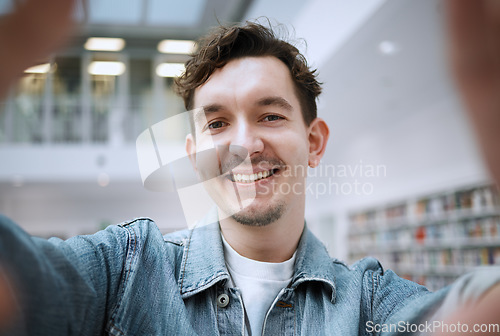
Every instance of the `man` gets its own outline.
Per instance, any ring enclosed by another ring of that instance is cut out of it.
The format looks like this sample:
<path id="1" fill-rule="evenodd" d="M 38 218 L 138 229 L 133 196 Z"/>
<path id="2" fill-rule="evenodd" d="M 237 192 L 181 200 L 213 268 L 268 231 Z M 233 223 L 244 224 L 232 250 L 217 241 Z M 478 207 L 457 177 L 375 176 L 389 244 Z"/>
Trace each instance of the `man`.
<path id="1" fill-rule="evenodd" d="M 6 218 L 0 220 L 0 257 L 17 301 L 12 309 L 15 313 L 4 334 L 52 335 L 95 334 L 128 335 L 201 334 L 326 335 L 377 334 L 377 327 L 405 322 L 416 323 L 442 316 L 455 298 L 472 299 L 463 295 L 464 281 L 453 288 L 433 293 L 414 283 L 401 279 L 390 271 L 384 271 L 375 259 L 365 259 L 350 267 L 330 258 L 322 245 L 306 228 L 304 222 L 305 167 L 317 165 L 324 152 L 329 133 L 327 125 L 316 116 L 315 100 L 321 88 L 303 58 L 294 47 L 276 38 L 270 30 L 254 23 L 240 27 L 220 28 L 204 40 L 198 53 L 188 62 L 186 73 L 176 82 L 188 108 L 194 111 L 192 118 L 193 131 L 186 141 L 186 149 L 198 174 L 217 204 L 217 211 L 196 229 L 162 236 L 150 219 L 139 219 L 108 228 L 94 235 L 77 237 L 64 241 L 53 239 L 48 241 L 30 237 Z M 494 280 L 473 285 L 476 293 L 485 294 L 483 300 L 477 300 L 479 311 L 500 297 Z M 498 120 L 495 104 L 473 110 L 480 128 L 483 119 Z M 209 148 L 217 148 L 216 160 L 204 161 L 200 153 Z M 489 143 L 496 134 L 487 132 Z M 286 184 L 294 192 L 283 192 Z"/>

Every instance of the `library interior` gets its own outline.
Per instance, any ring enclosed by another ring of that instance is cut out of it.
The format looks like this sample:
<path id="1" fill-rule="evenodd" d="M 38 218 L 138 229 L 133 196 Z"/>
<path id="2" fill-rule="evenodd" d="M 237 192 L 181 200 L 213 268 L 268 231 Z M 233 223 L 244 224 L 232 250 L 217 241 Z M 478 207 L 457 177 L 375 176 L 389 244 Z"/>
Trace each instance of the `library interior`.
<path id="1" fill-rule="evenodd" d="M 189 120 L 174 117 L 186 111 L 181 98 L 174 93 L 174 78 L 184 71 L 184 64 L 197 46 L 196 40 L 218 24 L 258 19 L 287 30 L 318 74 L 324 89 L 318 100 L 318 114 L 329 125 L 331 133 L 326 152 L 316 168 L 308 170 L 305 217 L 308 228 L 323 242 L 331 256 L 350 264 L 368 256 L 376 257 L 385 269 L 391 269 L 398 275 L 437 290 L 449 284 L 462 275 L 479 267 L 500 264 L 500 199 L 498 190 L 484 162 L 478 141 L 450 73 L 441 1 L 385 0 L 359 1 L 249 0 L 121 1 L 119 7 L 114 0 L 77 0 L 73 16 L 78 26 L 63 47 L 31 67 L 12 85 L 0 103 L 0 213 L 12 219 L 31 235 L 47 238 L 92 234 L 111 225 L 139 217 L 151 217 L 164 235 L 193 225 L 185 213 L 181 190 L 152 191 L 145 184 L 138 159 L 140 134 L 169 119 L 168 132 L 164 135 L 175 158 L 184 156 L 184 141 L 189 128 Z M 21 1 L 0 0 L 0 20 L 14 10 Z"/>

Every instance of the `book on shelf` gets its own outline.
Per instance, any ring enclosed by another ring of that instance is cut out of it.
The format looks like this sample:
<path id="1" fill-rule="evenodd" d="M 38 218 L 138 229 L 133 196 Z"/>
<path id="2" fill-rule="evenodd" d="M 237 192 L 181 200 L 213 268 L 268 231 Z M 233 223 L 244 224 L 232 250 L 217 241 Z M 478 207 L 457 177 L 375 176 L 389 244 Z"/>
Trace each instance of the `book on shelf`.
<path id="1" fill-rule="evenodd" d="M 451 282 L 460 275 L 478 266 L 491 265 L 500 265 L 500 206 L 498 189 L 493 185 L 483 184 L 420 197 L 413 199 L 403 200 L 390 205 L 377 207 L 355 212 L 350 215 L 349 248 L 350 261 L 352 262 L 365 256 L 373 256 L 379 259 L 384 267 L 392 269 L 401 276 L 421 283 L 432 289 L 436 289 Z"/>

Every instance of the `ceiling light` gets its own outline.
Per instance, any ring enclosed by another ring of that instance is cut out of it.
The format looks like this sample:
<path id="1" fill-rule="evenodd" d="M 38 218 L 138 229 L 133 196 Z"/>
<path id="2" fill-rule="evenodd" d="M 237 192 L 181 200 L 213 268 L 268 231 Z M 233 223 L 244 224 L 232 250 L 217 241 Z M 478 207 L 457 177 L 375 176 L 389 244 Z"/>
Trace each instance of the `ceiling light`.
<path id="1" fill-rule="evenodd" d="M 102 187 L 104 187 L 108 186 L 110 182 L 110 178 L 108 174 L 104 173 L 99 173 L 97 180 L 98 185 Z"/>
<path id="2" fill-rule="evenodd" d="M 185 67 L 183 63 L 162 63 L 157 66 L 156 70 L 156 74 L 161 77 L 175 77 L 179 76 L 185 71 Z"/>
<path id="3" fill-rule="evenodd" d="M 50 69 L 50 63 L 44 63 L 46 64 L 42 64 L 34 66 L 29 68 L 24 71 L 26 73 L 36 73 L 43 74 L 48 73 Z"/>
<path id="4" fill-rule="evenodd" d="M 158 51 L 163 53 L 176 54 L 190 54 L 194 52 L 196 45 L 195 41 L 187 40 L 162 40 L 158 45 Z"/>
<path id="5" fill-rule="evenodd" d="M 119 51 L 123 49 L 125 45 L 124 39 L 120 38 L 102 38 L 92 37 L 88 38 L 84 46 L 85 49 L 95 51 Z"/>
<path id="6" fill-rule="evenodd" d="M 400 50 L 400 47 L 395 43 L 391 41 L 382 41 L 379 45 L 378 47 L 380 52 L 385 55 L 393 55 L 397 54 Z"/>
<path id="7" fill-rule="evenodd" d="M 88 68 L 88 72 L 92 75 L 99 75 L 118 76 L 124 73 L 125 69 L 125 64 L 121 62 L 103 61 L 95 61 L 91 62 Z"/>
<path id="8" fill-rule="evenodd" d="M 12 185 L 15 187 L 22 187 L 24 184 L 24 180 L 23 176 L 19 175 L 14 175 L 12 178 Z"/>

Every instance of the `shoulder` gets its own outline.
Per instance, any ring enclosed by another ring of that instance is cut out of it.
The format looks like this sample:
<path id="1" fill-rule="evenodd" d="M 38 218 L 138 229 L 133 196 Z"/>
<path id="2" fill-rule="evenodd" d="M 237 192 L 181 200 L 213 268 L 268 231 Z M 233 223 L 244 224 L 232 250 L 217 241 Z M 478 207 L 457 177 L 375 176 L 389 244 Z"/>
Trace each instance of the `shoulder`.
<path id="1" fill-rule="evenodd" d="M 86 236 L 78 236 L 71 238 L 67 241 L 71 245 L 89 245 L 97 246 L 101 249 L 108 250 L 112 250 L 117 254 L 122 254 L 127 258 L 134 258 L 148 251 L 152 253 L 162 245 L 163 241 L 161 233 L 156 224 L 152 219 L 145 217 L 141 217 L 119 223 L 115 225 L 111 225 L 104 229 L 92 235 Z"/>
<path id="2" fill-rule="evenodd" d="M 194 230 L 190 229 L 185 229 L 183 230 L 175 231 L 167 234 L 163 236 L 163 240 L 168 244 L 171 244 L 179 246 L 184 246 L 186 243 L 190 238 Z"/>
<path id="3" fill-rule="evenodd" d="M 350 265 L 343 261 L 335 258 L 331 258 L 332 263 L 336 273 L 339 274 L 339 273 L 350 274 L 351 276 L 360 277 L 372 276 L 373 274 L 378 275 L 383 275 L 385 272 L 380 262 L 376 259 L 372 257 L 366 257 L 361 259 L 354 263 L 355 264 Z"/>
<path id="4" fill-rule="evenodd" d="M 353 264 L 350 268 L 355 271 L 362 273 L 362 277 L 364 297 L 371 311 L 373 321 L 393 321 L 390 323 L 397 323 L 400 321 L 417 321 L 428 316 L 439 307 L 447 290 L 432 293 L 424 286 L 399 276 L 390 269 L 384 269 L 381 263 L 376 259 L 372 257 L 366 257 Z"/>
<path id="5" fill-rule="evenodd" d="M 136 245 L 155 249 L 157 252 L 162 251 L 168 254 L 181 254 L 190 238 L 192 230 L 187 229 L 176 231 L 163 235 L 156 224 L 152 219 L 145 217 L 141 217 L 128 221 L 124 222 L 114 226 L 109 227 L 105 230 L 121 230 L 126 232 L 131 243 Z"/>
<path id="6" fill-rule="evenodd" d="M 411 293 L 417 291 L 425 290 L 426 288 L 416 283 L 400 277 L 396 273 L 389 269 L 385 269 L 377 259 L 372 257 L 366 257 L 356 262 L 348 268 L 352 271 L 361 274 L 364 282 L 370 288 L 375 291 L 384 290 L 387 288 L 391 290 L 397 287 L 399 292 L 403 289 L 407 290 Z"/>
<path id="7" fill-rule="evenodd" d="M 350 269 L 354 270 L 371 271 L 379 271 L 383 274 L 383 268 L 381 264 L 376 258 L 372 257 L 366 257 L 359 260 L 350 266 Z"/>
<path id="8" fill-rule="evenodd" d="M 126 234 L 130 240 L 137 240 L 137 243 L 153 239 L 162 240 L 162 235 L 158 227 L 155 222 L 151 218 L 145 217 L 139 217 L 134 219 L 126 221 L 116 225 L 112 225 L 104 230 L 112 232 L 119 234 Z"/>
<path id="9" fill-rule="evenodd" d="M 160 267 L 166 267 L 166 273 L 178 274 L 189 235 L 190 230 L 183 230 L 163 235 L 156 224 L 152 219 L 145 217 L 141 217 L 109 227 L 105 230 L 120 230 L 126 234 L 127 238 L 127 256 L 133 266 L 139 260 L 149 260 L 146 264 L 140 263 L 142 269 L 147 268 L 153 268 L 157 270 Z"/>
<path id="10" fill-rule="evenodd" d="M 349 291 L 356 290 L 356 288 L 361 289 L 364 291 L 370 291 L 376 288 L 381 281 L 380 278 L 384 276 L 385 272 L 378 260 L 372 257 L 366 257 L 350 265 L 336 258 L 331 258 L 330 263 L 332 266 L 332 273 L 335 279 L 336 285 L 341 291 L 343 289 Z M 370 297 L 371 294 L 366 293 Z"/>
<path id="11" fill-rule="evenodd" d="M 109 226 L 112 228 L 112 227 L 116 227 L 121 228 L 127 230 L 135 230 L 141 232 L 146 232 L 157 227 L 156 223 L 151 218 L 145 217 L 139 217 L 134 219 L 125 221 L 116 225 Z"/>
<path id="12" fill-rule="evenodd" d="M 372 257 L 366 257 L 359 260 L 353 264 L 348 267 L 352 271 L 363 275 L 363 277 L 368 277 L 372 280 L 380 276 L 384 276 L 386 273 L 382 265 L 376 258 Z"/>
<path id="13" fill-rule="evenodd" d="M 397 301 L 417 295 L 428 293 L 427 288 L 409 280 L 402 278 L 390 269 L 385 269 L 377 259 L 372 257 L 366 257 L 349 266 L 344 263 L 334 260 L 335 269 L 337 274 L 343 273 L 347 276 L 343 277 L 350 283 L 359 283 L 366 296 L 376 301 L 386 299 L 389 297 L 398 297 Z"/>

